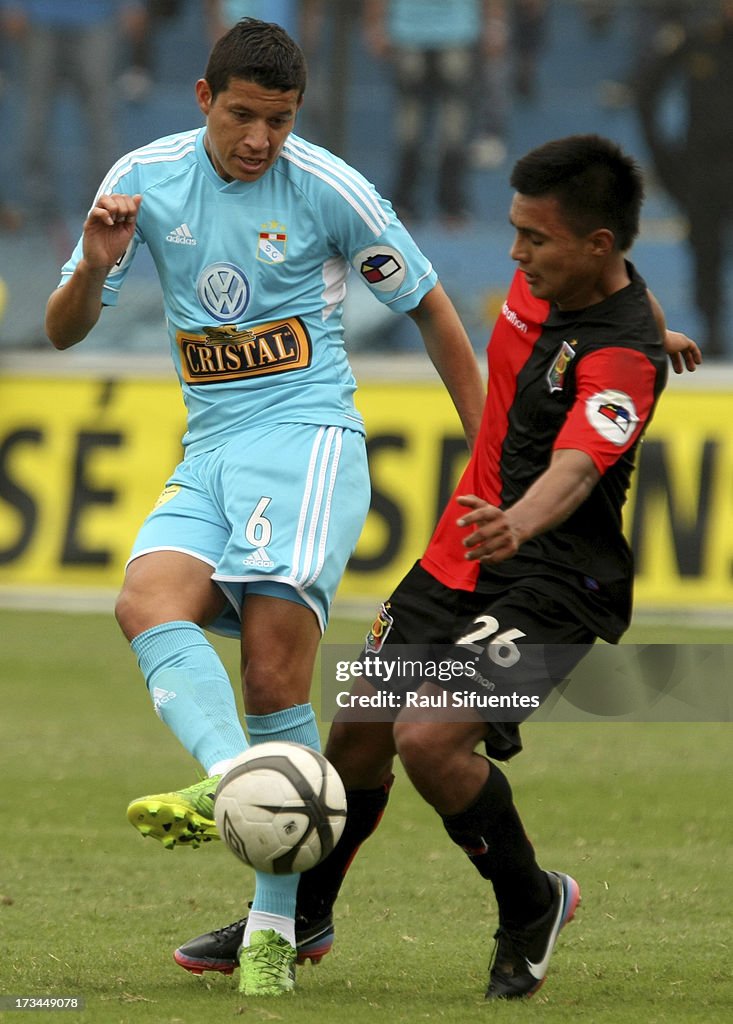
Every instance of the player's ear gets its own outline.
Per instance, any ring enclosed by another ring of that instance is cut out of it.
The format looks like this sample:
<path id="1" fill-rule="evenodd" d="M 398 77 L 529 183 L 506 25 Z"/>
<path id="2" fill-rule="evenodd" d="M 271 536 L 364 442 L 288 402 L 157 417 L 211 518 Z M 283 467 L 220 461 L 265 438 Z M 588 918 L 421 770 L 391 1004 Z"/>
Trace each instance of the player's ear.
<path id="1" fill-rule="evenodd" d="M 197 81 L 195 87 L 196 98 L 198 105 L 205 117 L 208 116 L 213 100 L 211 89 L 207 80 L 202 78 Z"/>
<path id="2" fill-rule="evenodd" d="M 588 241 L 592 254 L 603 257 L 607 255 L 614 250 L 615 244 L 615 235 L 610 229 L 602 228 L 591 233 L 588 237 Z"/>

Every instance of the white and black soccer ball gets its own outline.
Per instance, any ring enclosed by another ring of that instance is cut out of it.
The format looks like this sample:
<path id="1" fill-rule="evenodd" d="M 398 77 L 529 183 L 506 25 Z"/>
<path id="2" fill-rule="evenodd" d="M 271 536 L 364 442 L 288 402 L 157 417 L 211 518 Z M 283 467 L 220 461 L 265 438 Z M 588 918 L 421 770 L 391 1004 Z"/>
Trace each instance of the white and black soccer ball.
<path id="1" fill-rule="evenodd" d="M 303 745 L 281 741 L 257 744 L 238 757 L 221 779 L 215 795 L 214 816 L 220 837 L 236 856 L 254 869 L 275 874 L 299 873 L 313 867 L 329 854 L 341 836 L 346 821 L 346 797 L 343 784 L 336 770 L 322 754 Z"/>

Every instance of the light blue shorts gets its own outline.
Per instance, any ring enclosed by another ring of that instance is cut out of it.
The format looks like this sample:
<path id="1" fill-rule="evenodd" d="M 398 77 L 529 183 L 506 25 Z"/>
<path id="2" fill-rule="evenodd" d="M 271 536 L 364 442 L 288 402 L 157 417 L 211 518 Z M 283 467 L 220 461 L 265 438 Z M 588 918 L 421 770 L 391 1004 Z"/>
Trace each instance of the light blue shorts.
<path id="1" fill-rule="evenodd" d="M 239 636 L 243 601 L 247 593 L 266 594 L 306 605 L 316 614 L 322 631 L 326 629 L 330 606 L 348 560 L 358 540 L 369 508 L 370 488 L 365 439 L 360 433 L 338 427 L 278 423 L 232 440 L 213 451 L 186 458 L 177 467 L 137 535 L 129 561 L 147 553 L 166 550 L 186 553 L 212 565 L 212 575 L 231 603 L 209 629 L 229 636 Z"/>

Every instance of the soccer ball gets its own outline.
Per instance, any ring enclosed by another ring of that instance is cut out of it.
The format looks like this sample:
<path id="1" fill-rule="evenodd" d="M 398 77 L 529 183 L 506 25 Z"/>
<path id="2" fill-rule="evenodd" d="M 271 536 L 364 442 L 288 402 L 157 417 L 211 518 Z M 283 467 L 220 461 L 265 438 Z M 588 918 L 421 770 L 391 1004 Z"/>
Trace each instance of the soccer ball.
<path id="1" fill-rule="evenodd" d="M 221 838 L 233 853 L 246 864 L 260 871 L 276 874 L 299 873 L 313 867 L 329 854 L 341 836 L 346 820 L 346 797 L 343 784 L 336 770 L 321 753 L 296 743 L 274 741 L 256 745 L 238 757 L 219 783 L 215 796 L 214 817 Z"/>

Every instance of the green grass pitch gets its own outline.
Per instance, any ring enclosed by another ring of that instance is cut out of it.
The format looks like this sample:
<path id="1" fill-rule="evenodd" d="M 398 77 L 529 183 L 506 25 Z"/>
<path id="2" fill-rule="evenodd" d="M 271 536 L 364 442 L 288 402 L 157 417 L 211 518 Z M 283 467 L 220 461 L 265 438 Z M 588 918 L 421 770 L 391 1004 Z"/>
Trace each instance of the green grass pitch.
<path id="1" fill-rule="evenodd" d="M 0 996 L 81 996 L 87 1008 L 61 1017 L 90 1024 L 195 1024 L 232 1021 L 285 1021 L 297 1024 L 406 1024 L 474 1021 L 613 1024 L 712 1024 L 729 1020 L 733 1004 L 731 900 L 731 725 L 725 724 L 529 724 L 524 728 L 525 750 L 507 769 L 530 835 L 545 866 L 571 872 L 580 880 L 584 899 L 575 921 L 562 934 L 544 988 L 529 1003 L 484 1004 L 483 996 L 495 922 L 493 902 L 485 884 L 445 836 L 437 820 L 400 774 L 384 822 L 356 859 L 338 906 L 336 947 L 320 965 L 299 969 L 296 994 L 276 1000 L 241 1000 L 235 977 L 189 976 L 172 962 L 171 952 L 180 941 L 241 916 L 251 895 L 251 876 L 221 844 L 169 852 L 140 838 L 124 819 L 131 797 L 188 784 L 196 777 L 194 764 L 154 715 L 133 659 L 110 616 L 1 611 L 0 805 Z M 732 634 L 657 630 L 630 634 L 635 640 L 732 642 Z M 364 622 L 335 621 L 328 639 L 358 644 Z M 237 670 L 236 643 L 216 642 L 234 676 Z M 1 1019 L 49 1019 L 50 1011 L 0 1012 Z"/>

